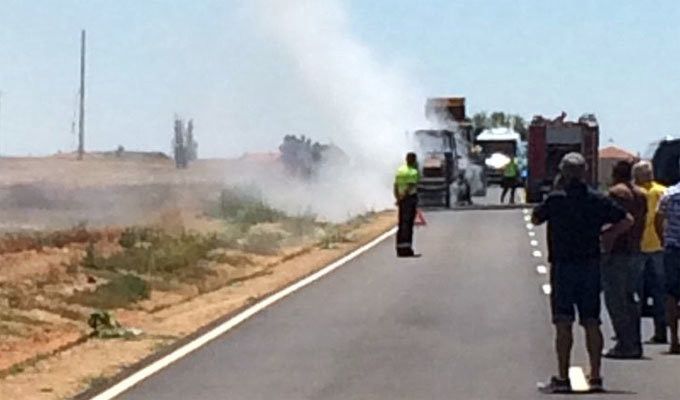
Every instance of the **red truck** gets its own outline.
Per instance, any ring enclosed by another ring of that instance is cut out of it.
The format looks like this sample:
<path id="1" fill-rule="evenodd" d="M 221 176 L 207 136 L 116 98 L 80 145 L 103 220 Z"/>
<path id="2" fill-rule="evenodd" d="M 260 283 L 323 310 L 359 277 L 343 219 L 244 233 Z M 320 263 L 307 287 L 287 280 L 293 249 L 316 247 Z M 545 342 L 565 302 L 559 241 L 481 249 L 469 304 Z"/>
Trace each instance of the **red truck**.
<path id="1" fill-rule="evenodd" d="M 559 169 L 559 163 L 563 156 L 570 152 L 579 152 L 585 157 L 588 169 L 586 182 L 593 187 L 598 187 L 598 164 L 599 130 L 598 122 L 593 114 L 586 114 L 582 116 L 575 122 L 565 121 L 566 114 L 564 113 L 558 117 L 550 121 L 541 116 L 535 116 L 529 126 L 527 156 L 526 202 L 531 203 L 540 202 L 547 193 L 549 193 Z"/>

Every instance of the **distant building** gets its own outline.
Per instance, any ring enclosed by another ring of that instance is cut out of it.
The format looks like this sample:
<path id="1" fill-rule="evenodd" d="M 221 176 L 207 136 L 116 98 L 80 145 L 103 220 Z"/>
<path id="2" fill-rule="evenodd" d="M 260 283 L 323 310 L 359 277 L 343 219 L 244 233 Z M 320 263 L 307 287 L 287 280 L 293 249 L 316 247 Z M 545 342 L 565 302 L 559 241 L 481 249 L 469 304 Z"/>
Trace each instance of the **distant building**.
<path id="1" fill-rule="evenodd" d="M 612 176 L 611 178 L 613 168 L 616 163 L 623 160 L 636 161 L 639 157 L 629 151 L 613 145 L 610 145 L 599 150 L 598 157 L 599 157 L 598 172 L 598 179 L 601 185 L 608 187 L 611 185 L 612 181 Z"/>

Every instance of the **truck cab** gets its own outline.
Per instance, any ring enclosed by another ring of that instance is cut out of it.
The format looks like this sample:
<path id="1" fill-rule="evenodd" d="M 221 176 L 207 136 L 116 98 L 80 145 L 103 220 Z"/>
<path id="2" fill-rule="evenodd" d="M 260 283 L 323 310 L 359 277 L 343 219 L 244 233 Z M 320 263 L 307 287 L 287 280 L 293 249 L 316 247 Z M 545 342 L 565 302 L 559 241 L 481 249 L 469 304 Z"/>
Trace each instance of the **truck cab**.
<path id="1" fill-rule="evenodd" d="M 458 174 L 455 134 L 452 130 L 418 130 L 414 134 L 419 162 L 421 177 L 418 187 L 419 198 L 425 203 L 435 202 L 448 208 L 451 203 L 451 187 Z"/>
<path id="2" fill-rule="evenodd" d="M 518 164 L 524 164 L 519 159 L 523 153 L 523 148 L 521 140 L 521 135 L 510 128 L 504 127 L 485 129 L 475 139 L 475 145 L 479 150 L 480 156 L 483 160 L 486 180 L 490 184 L 500 184 L 502 180 L 503 174 L 505 168 L 512 158 L 518 159 Z"/>

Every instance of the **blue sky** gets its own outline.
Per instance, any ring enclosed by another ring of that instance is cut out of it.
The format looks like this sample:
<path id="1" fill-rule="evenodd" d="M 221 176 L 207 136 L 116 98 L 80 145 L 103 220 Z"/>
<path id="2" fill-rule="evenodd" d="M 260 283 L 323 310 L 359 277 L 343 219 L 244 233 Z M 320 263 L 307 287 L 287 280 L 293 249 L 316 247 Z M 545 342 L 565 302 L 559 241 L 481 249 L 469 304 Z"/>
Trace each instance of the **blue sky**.
<path id="1" fill-rule="evenodd" d="M 238 0 L 214 1 L 195 0 L 153 1 L 0 0 L 0 89 L 3 93 L 0 115 L 0 154 L 45 154 L 76 148 L 71 128 L 78 85 L 78 60 L 80 28 L 88 30 L 87 149 L 112 149 L 121 143 L 125 148 L 169 151 L 173 113 L 195 118 L 202 156 L 229 156 L 275 148 L 285 133 L 314 132 L 325 124 L 324 114 L 308 112 L 315 107 L 294 75 L 297 62 L 262 31 L 246 2 Z M 573 119 L 586 112 L 594 112 L 600 120 L 603 143 L 612 138 L 619 145 L 642 152 L 648 142 L 666 134 L 678 134 L 677 113 L 680 109 L 680 3 L 674 1 L 624 2 L 610 0 L 590 1 L 455 1 L 350 0 L 334 2 L 342 5 L 351 38 L 362 45 L 380 65 L 397 69 L 425 95 L 465 94 L 470 112 L 500 110 L 519 113 L 529 119 L 536 114 L 556 115 L 564 109 Z"/>

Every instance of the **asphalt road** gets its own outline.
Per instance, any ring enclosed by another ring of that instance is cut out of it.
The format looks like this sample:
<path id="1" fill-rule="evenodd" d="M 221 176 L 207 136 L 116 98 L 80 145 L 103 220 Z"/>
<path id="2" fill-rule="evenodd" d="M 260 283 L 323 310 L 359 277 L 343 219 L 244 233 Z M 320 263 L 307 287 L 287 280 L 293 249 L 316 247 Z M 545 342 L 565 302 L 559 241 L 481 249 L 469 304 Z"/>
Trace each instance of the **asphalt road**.
<path id="1" fill-rule="evenodd" d="M 427 213 L 429 225 L 417 231 L 417 250 L 424 255 L 417 259 L 395 259 L 392 240 L 386 241 L 327 276 L 260 313 L 232 331 L 177 362 L 124 393 L 120 398 L 129 400 L 240 399 L 536 399 L 547 397 L 536 390 L 536 382 L 547 378 L 555 369 L 547 296 L 543 289 L 548 276 L 537 272 L 537 266 L 544 264 L 544 233 L 537 229 L 534 237 L 529 236 L 522 210 Z M 666 347 L 647 347 L 648 360 L 605 362 L 605 384 L 614 393 L 585 398 L 674 399 L 680 394 L 680 359 L 660 354 Z M 578 332 L 573 362 L 587 370 L 581 332 Z M 607 338 L 611 335 L 606 320 Z"/>

